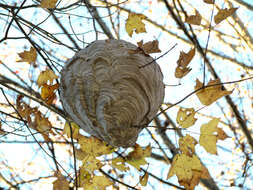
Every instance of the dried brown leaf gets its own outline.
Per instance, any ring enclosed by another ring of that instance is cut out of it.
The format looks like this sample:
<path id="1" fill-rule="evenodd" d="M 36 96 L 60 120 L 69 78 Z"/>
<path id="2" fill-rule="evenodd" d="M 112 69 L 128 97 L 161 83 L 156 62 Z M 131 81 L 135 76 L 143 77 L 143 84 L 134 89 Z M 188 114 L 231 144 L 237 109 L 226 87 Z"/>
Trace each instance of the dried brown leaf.
<path id="1" fill-rule="evenodd" d="M 58 0 L 42 0 L 40 6 L 43 8 L 51 8 L 52 9 L 56 7 L 56 4 Z"/>
<path id="2" fill-rule="evenodd" d="M 186 17 L 185 22 L 190 24 L 199 25 L 201 24 L 202 17 L 198 11 L 196 9 L 195 14 L 196 15 L 193 15 Z"/>
<path id="3" fill-rule="evenodd" d="M 222 87 L 223 86 L 218 84 L 220 84 L 220 80 L 218 79 L 214 80 L 210 80 L 207 85 L 207 86 L 211 86 L 206 88 L 205 88 L 197 92 L 196 94 L 200 101 L 203 105 L 209 105 L 211 104 L 220 98 L 224 96 L 228 95 L 232 93 L 232 91 L 223 90 Z M 203 83 L 202 83 L 197 79 L 196 81 L 195 90 L 200 89 L 203 85 Z"/>
<path id="4" fill-rule="evenodd" d="M 168 174 L 167 179 L 173 176 L 174 175 L 176 175 L 180 184 L 181 185 L 182 185 L 188 190 L 193 190 L 196 185 L 198 184 L 203 171 L 203 168 L 201 163 L 199 159 L 196 155 L 190 156 L 185 155 L 187 154 L 177 154 L 173 159 L 170 170 Z"/>
<path id="5" fill-rule="evenodd" d="M 195 118 L 194 117 L 196 113 L 194 109 L 192 108 L 184 108 L 186 109 L 180 108 L 177 114 L 177 116 L 176 120 L 179 125 L 183 128 L 187 128 L 191 126 L 195 123 L 197 119 Z"/>
<path id="6" fill-rule="evenodd" d="M 42 99 L 46 101 L 46 103 L 50 105 L 50 103 L 51 105 L 56 98 L 56 95 L 54 91 L 59 88 L 59 84 L 50 85 L 44 84 L 43 83 L 43 87 L 41 89 L 41 95 Z"/>
<path id="7" fill-rule="evenodd" d="M 205 3 L 210 4 L 214 4 L 214 0 L 204 0 Z"/>
<path id="8" fill-rule="evenodd" d="M 206 151 L 212 154 L 217 154 L 217 149 L 216 145 L 217 141 L 217 136 L 216 134 L 218 130 L 217 126 L 219 122 L 219 119 L 217 118 L 215 118 L 213 119 L 207 123 L 202 125 L 201 128 L 201 132 L 199 142 L 200 145 L 204 147 Z"/>
<path id="9" fill-rule="evenodd" d="M 217 135 L 218 140 L 224 140 L 229 137 L 223 130 L 222 128 L 218 128 L 217 133 L 218 131 L 218 137 Z"/>
<path id="10" fill-rule="evenodd" d="M 18 54 L 21 59 L 16 62 L 22 62 L 35 63 L 37 58 L 37 53 L 35 48 L 31 47 L 29 51 L 26 51 L 19 53 Z"/>
<path id="11" fill-rule="evenodd" d="M 142 186 L 146 186 L 148 181 L 148 177 L 149 177 L 148 173 L 145 173 L 144 176 L 140 176 L 140 183 Z"/>
<path id="12" fill-rule="evenodd" d="M 216 24 L 218 24 L 224 20 L 228 17 L 232 15 L 238 8 L 232 8 L 228 9 L 227 8 L 219 10 L 219 12 L 214 16 L 214 20 Z"/>
<path id="13" fill-rule="evenodd" d="M 187 53 L 181 51 L 180 54 L 180 56 L 177 62 L 178 67 L 177 65 L 175 72 L 175 77 L 177 78 L 181 78 L 187 75 L 191 70 L 188 66 L 188 65 L 193 58 L 195 54 L 195 48 L 194 48 L 192 49 Z"/>
<path id="14" fill-rule="evenodd" d="M 158 53 L 162 52 L 161 51 L 158 46 L 159 46 L 159 44 L 158 40 L 149 41 L 149 42 L 143 44 L 143 40 L 139 41 L 141 42 L 137 42 L 139 48 L 144 51 L 145 54 Z"/>
<path id="15" fill-rule="evenodd" d="M 58 78 L 52 70 L 48 69 L 45 69 L 47 70 L 41 72 L 38 77 L 37 82 L 38 86 L 40 87 L 44 85 L 45 83 L 46 85 L 49 80 L 50 84 L 52 84 L 53 80 Z"/>

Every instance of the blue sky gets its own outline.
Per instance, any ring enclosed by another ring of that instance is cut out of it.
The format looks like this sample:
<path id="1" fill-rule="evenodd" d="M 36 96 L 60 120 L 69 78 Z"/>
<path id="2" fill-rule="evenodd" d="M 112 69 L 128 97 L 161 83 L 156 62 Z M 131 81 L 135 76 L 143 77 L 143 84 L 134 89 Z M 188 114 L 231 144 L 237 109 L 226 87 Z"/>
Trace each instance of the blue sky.
<path id="1" fill-rule="evenodd" d="M 181 51 L 187 52 L 193 46 L 185 43 L 174 37 L 146 22 L 145 21 L 147 33 L 139 34 L 134 34 L 132 38 L 127 35 L 124 29 L 125 20 L 127 19 L 128 14 L 122 12 L 120 21 L 121 31 L 121 38 L 135 44 L 142 39 L 145 42 L 158 39 L 160 48 L 163 52 L 160 54 L 154 54 L 153 57 L 157 57 L 169 49 L 177 43 L 177 46 L 170 52 L 157 61 L 163 71 L 165 84 L 174 85 L 181 83 L 180 86 L 166 87 L 165 102 L 174 103 L 181 99 L 194 90 L 194 86 L 196 78 L 202 80 L 203 66 L 203 61 L 198 53 L 190 64 L 192 71 L 184 78 L 180 81 L 174 77 L 174 73 L 177 60 Z M 230 179 L 237 179 L 236 183 L 245 182 L 245 188 L 253 186 L 252 181 L 252 175 L 244 182 L 241 169 L 244 161 L 243 153 L 237 148 L 233 142 L 233 137 L 222 142 L 218 142 L 218 156 L 208 154 L 201 146 L 197 145 L 197 152 L 210 171 L 213 177 L 222 188 L 228 189 Z M 52 161 L 39 148 L 36 144 L 8 144 L 0 143 L 0 155 L 3 154 L 1 162 L 8 160 L 10 165 L 17 168 L 23 165 L 26 159 L 27 167 L 32 171 L 36 171 L 44 168 L 42 173 L 38 172 L 35 174 L 45 176 L 52 173 L 53 165 Z M 22 52 L 24 48 L 29 49 L 30 45 L 28 41 L 22 40 L 9 40 L 7 44 L 1 44 L 1 60 L 14 71 L 19 71 L 22 78 L 26 80 L 33 89 L 39 90 L 35 82 L 39 73 L 47 67 L 40 55 L 37 60 L 38 67 L 34 68 L 26 63 L 17 63 L 17 53 Z M 57 14 L 69 32 L 72 33 L 70 22 L 76 34 L 83 33 L 77 36 L 86 43 L 76 40 L 80 47 L 84 47 L 89 43 L 96 39 L 92 19 L 85 18 L 89 16 L 86 9 L 80 7 L 79 9 L 70 11 L 66 14 Z M 154 0 L 150 12 L 148 1 L 142 1 L 142 4 L 129 4 L 126 7 L 136 12 L 145 14 L 158 23 L 165 26 L 180 36 L 182 35 L 162 3 L 157 4 Z M 187 130 L 183 130 L 183 134 L 189 134 L 198 139 L 200 126 L 211 119 L 200 115 L 203 114 L 213 117 L 218 117 L 227 122 L 225 116 L 229 116 L 230 110 L 223 98 L 218 104 L 214 104 L 201 110 L 196 124 Z M 36 33 L 30 36 L 47 51 L 51 53 L 52 62 L 59 71 L 65 61 L 72 56 L 76 53 L 69 48 L 51 42 L 41 37 L 36 37 Z M 214 32 L 212 32 L 209 47 L 217 52 L 221 52 L 247 64 L 252 66 L 253 53 L 242 43 L 237 52 L 232 50 L 232 48 L 221 43 Z M 233 64 L 228 61 L 221 60 L 210 56 L 211 61 L 223 82 L 237 80 L 244 74 L 244 70 Z M 29 14 L 23 9 L 20 13 L 23 17 L 35 24 L 40 23 L 46 19 L 49 13 L 39 8 L 34 9 L 29 9 Z M 62 42 L 71 46 L 73 45 L 56 25 L 52 18 L 39 25 L 44 30 L 54 33 L 57 38 Z M 149 171 L 165 179 L 169 170 L 170 165 L 157 162 L 152 159 L 148 159 L 150 164 L 148 167 Z M 238 100 L 238 97 L 242 92 L 235 89 L 231 97 L 237 104 L 239 108 L 244 110 L 250 116 L 252 116 L 252 110 L 249 106 L 252 100 L 246 96 Z M 66 169 L 71 171 L 73 163 L 65 152 L 67 148 L 62 148 L 60 145 L 56 147 L 59 154 L 58 161 L 63 164 Z M 247 11 L 243 7 L 238 9 L 237 14 L 244 21 L 248 23 L 249 33 L 253 34 L 252 20 L 253 16 L 253 12 Z M 138 141 L 143 147 L 150 143 L 154 148 L 154 152 L 161 154 L 156 145 L 144 130 L 140 135 Z M 195 95 L 193 95 L 178 106 L 187 107 L 193 107 L 197 110 L 203 107 L 200 103 Z M 189 1 L 203 15 L 211 15 L 211 7 L 204 4 L 193 1 Z M 208 31 L 198 26 L 194 26 L 197 32 L 200 43 L 204 46 L 206 42 Z M 63 127 L 64 121 L 61 117 L 58 121 L 53 114 L 41 107 L 41 109 L 50 119 L 59 128 Z M 236 35 L 227 22 L 215 27 L 230 36 Z M 137 183 L 139 173 L 132 168 L 125 182 L 130 181 L 132 185 Z M 33 140 L 30 136 L 26 138 L 14 135 L 10 135 L 0 138 L 3 141 L 20 140 Z M 166 189 L 169 187 L 160 184 L 154 179 L 150 178 L 150 185 L 143 189 L 151 189 L 153 184 L 161 189 Z M 177 146 L 178 138 L 173 130 L 168 130 L 166 133 Z M 5 34 L 7 17 L 3 16 L 1 20 L 1 38 Z M 16 81 L 20 82 L 17 78 L 10 73 L 7 69 L 0 65 L 1 73 L 8 73 L 6 75 Z M 171 118 L 175 119 L 179 107 L 177 106 L 167 111 Z M 242 90 L 252 89 L 252 82 L 237 84 Z M 11 27 L 9 34 L 11 36 L 23 36 L 15 27 Z M 234 137 L 232 132 L 226 125 L 218 124 L 226 131 L 229 136 Z M 15 93 L 8 91 L 9 96 L 14 102 L 16 95 Z M 35 176 L 22 174 L 23 179 L 29 179 Z M 224 108 L 225 115 L 218 109 L 221 104 Z M 106 35 L 98 34 L 99 39 L 106 39 Z M 176 177 L 172 177 L 169 182 L 177 183 Z M 101 15 L 108 15 L 106 10 L 101 9 Z M 74 17 L 69 13 L 74 13 L 85 17 Z M 205 78 L 208 80 L 212 77 L 208 71 Z M 22 127 L 21 134 L 27 134 L 25 127 Z M 216 0 L 219 5 L 223 4 L 223 0 Z M 226 86 L 231 90 L 236 86 L 230 85 Z M 45 187 L 51 188 L 50 183 L 46 183 Z M 231 123 L 235 125 L 236 121 L 232 118 Z M 229 37 L 225 39 L 229 42 L 233 39 Z M 13 123 L 13 127 L 17 127 L 21 125 Z M 26 5 L 34 3 L 32 1 L 28 1 Z M 159 142 L 162 142 L 159 136 L 156 136 Z M 107 17 L 105 17 L 106 22 L 110 25 Z M 27 185 L 22 189 L 30 189 Z M 3 9 L 0 13 L 7 14 Z M 31 105 L 38 106 L 34 101 Z M 166 149 L 165 150 L 170 156 L 170 151 Z M 2 95 L 1 102 L 5 101 Z M 199 186 L 195 189 L 204 189 Z M 240 42 L 235 40 L 235 45 Z M 150 130 L 155 134 L 155 129 Z M 37 139 L 42 139 L 38 134 Z M 26 27 L 28 33 L 31 30 Z M 101 31 L 97 24 L 96 28 Z M 69 15 L 71 21 L 67 20 Z M 251 0 L 246 1 L 252 4 Z M 61 106 L 58 100 L 57 105 Z M 6 3 L 6 1 L 0 1 L 2 3 Z M 62 62 L 57 62 L 57 58 Z M 5 176 L 10 176 L 7 172 Z M 14 1 L 19 3 L 22 1 Z M 220 174 L 224 171 L 224 175 Z M 240 188 L 232 188 L 236 190 Z M 56 74 L 59 75 L 56 69 Z"/>

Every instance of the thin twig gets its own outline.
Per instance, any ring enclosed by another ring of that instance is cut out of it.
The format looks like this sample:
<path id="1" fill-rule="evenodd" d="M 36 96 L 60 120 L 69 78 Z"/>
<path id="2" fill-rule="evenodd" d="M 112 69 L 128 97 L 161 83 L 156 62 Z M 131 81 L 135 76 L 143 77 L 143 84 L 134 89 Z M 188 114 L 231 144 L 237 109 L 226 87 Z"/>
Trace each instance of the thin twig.
<path id="1" fill-rule="evenodd" d="M 204 56 L 206 57 L 209 43 L 212 26 L 212 23 L 214 11 L 215 0 L 214 0 L 213 5 L 212 11 L 211 14 L 210 23 L 208 29 L 208 35 L 206 45 L 204 52 Z M 206 59 L 204 59 L 203 72 L 203 86 L 205 86 L 205 82 L 206 68 Z"/>
<path id="2" fill-rule="evenodd" d="M 252 77 L 250 77 L 243 79 L 233 81 L 221 83 L 209 85 L 206 86 L 202 86 L 201 88 L 195 90 L 184 97 L 184 98 L 173 104 L 172 104 L 162 111 L 155 116 L 157 117 L 162 114 L 162 113 L 175 106 L 181 103 L 188 98 L 194 94 L 200 91 L 201 90 L 215 86 L 219 86 L 222 85 L 235 83 L 242 82 L 248 80 L 253 79 L 253 75 Z"/>
<path id="3" fill-rule="evenodd" d="M 134 190 L 138 190 L 138 189 L 123 182 L 122 182 L 119 180 L 113 177 L 108 174 L 103 170 L 100 168 L 99 171 L 104 174 L 104 175 L 108 177 L 114 181 L 115 181 L 129 188 Z"/>
<path id="4" fill-rule="evenodd" d="M 76 189 L 78 189 L 78 179 L 77 181 L 78 177 L 77 170 L 76 155 L 74 143 L 73 138 L 73 129 L 71 123 L 72 122 L 67 121 L 70 127 L 70 134 L 72 147 L 73 153 L 74 165 L 75 179 L 74 184 L 75 182 Z"/>
<path id="5" fill-rule="evenodd" d="M 173 45 L 170 49 L 160 56 L 155 59 L 154 59 L 150 62 L 144 65 L 140 66 L 139 67 L 139 68 L 143 68 L 153 63 L 157 60 L 163 57 L 164 56 L 177 46 L 177 43 Z"/>
<path id="6" fill-rule="evenodd" d="M 53 156 L 48 153 L 42 146 L 43 145 L 40 145 L 35 137 L 32 132 L 30 128 L 26 122 L 24 123 L 29 132 L 33 138 L 37 143 L 39 147 L 44 151 L 42 152 L 45 152 L 49 157 L 54 159 Z M 4 97 L 10 106 L 13 108 L 20 118 L 23 118 L 17 109 L 13 105 L 9 100 L 6 95 L 3 89 L 4 88 L 0 88 L 1 91 Z M 68 176 L 72 179 L 72 178 L 68 173 L 61 165 L 58 161 L 56 161 L 57 163 Z"/>

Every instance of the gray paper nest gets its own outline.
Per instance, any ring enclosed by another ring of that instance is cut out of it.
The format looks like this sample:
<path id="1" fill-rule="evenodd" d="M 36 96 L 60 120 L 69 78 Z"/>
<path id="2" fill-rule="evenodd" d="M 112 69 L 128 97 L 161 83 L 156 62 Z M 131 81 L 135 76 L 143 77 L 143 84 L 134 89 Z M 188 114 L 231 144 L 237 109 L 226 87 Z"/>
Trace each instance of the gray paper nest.
<path id="1" fill-rule="evenodd" d="M 155 116 L 159 108 L 163 101 L 164 95 L 163 75 L 158 64 L 154 62 L 148 66 L 141 68 L 138 67 L 154 61 L 151 57 L 140 52 L 134 53 L 132 52 L 138 48 L 136 46 L 128 42 L 121 40 L 99 40 L 92 43 L 88 46 L 75 54 L 67 63 L 61 73 L 61 77 L 60 94 L 64 109 L 77 124 L 85 131 L 91 135 L 95 136 L 113 146 L 118 147 L 128 147 L 134 145 L 141 130 L 143 125 L 147 125 Z"/>

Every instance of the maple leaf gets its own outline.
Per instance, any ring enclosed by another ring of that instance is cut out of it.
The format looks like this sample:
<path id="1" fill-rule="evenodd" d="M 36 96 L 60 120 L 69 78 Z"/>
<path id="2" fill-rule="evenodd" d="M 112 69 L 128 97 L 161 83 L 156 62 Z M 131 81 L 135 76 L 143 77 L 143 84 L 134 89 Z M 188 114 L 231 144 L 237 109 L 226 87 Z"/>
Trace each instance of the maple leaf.
<path id="1" fill-rule="evenodd" d="M 90 180 L 92 179 L 93 174 L 89 173 L 84 167 L 80 167 L 79 172 L 78 170 L 78 174 L 79 174 L 77 179 L 78 183 L 80 186 L 84 186 L 86 184 L 90 184 Z"/>
<path id="2" fill-rule="evenodd" d="M 100 155 L 112 153 L 114 150 L 114 148 L 112 146 L 108 145 L 102 141 L 95 137 L 88 137 L 82 136 L 78 138 L 81 149 L 81 150 L 86 153 L 93 157 L 102 156 Z"/>
<path id="3" fill-rule="evenodd" d="M 196 113 L 193 108 L 180 108 L 177 114 L 177 116 L 176 120 L 179 125 L 183 128 L 187 128 L 191 126 L 195 123 L 197 119 L 195 118 L 194 117 Z"/>
<path id="4" fill-rule="evenodd" d="M 49 133 L 50 129 L 52 128 L 52 124 L 51 123 L 48 119 L 48 118 L 41 116 L 43 115 L 39 112 L 36 112 L 35 115 L 35 121 L 36 127 L 35 129 L 40 132 L 43 133 Z"/>
<path id="5" fill-rule="evenodd" d="M 21 59 L 16 62 L 22 62 L 35 63 L 37 58 L 37 53 L 35 48 L 31 47 L 29 51 L 26 51 L 19 53 L 18 54 Z"/>
<path id="6" fill-rule="evenodd" d="M 139 41 L 141 42 L 137 42 L 139 48 L 144 51 L 145 54 L 158 53 L 162 52 L 161 51 L 158 46 L 159 46 L 159 44 L 158 40 L 149 41 L 149 42 L 143 44 L 143 40 Z"/>
<path id="7" fill-rule="evenodd" d="M 210 80 L 208 83 L 206 88 L 199 90 L 196 94 L 202 104 L 207 106 L 211 104 L 220 98 L 224 96 L 228 95 L 232 93 L 232 91 L 227 91 L 222 89 L 222 85 L 218 85 L 220 84 L 220 80 L 218 79 L 214 80 Z M 202 86 L 203 88 L 203 83 L 202 83 L 197 79 L 196 81 L 195 90 L 200 89 Z M 208 87 L 209 86 L 211 87 Z"/>
<path id="8" fill-rule="evenodd" d="M 193 58 L 195 54 L 195 48 L 191 49 L 188 53 L 186 53 L 182 51 L 180 52 L 180 56 L 177 62 L 178 66 L 183 67 L 187 67 L 190 62 Z"/>
<path id="9" fill-rule="evenodd" d="M 33 108 L 32 108 L 23 101 L 22 102 L 23 96 L 18 96 L 16 102 L 18 112 L 21 117 L 25 120 L 26 120 L 29 127 L 39 132 L 43 136 L 46 141 L 50 141 L 51 140 L 49 137 L 49 132 L 53 133 L 51 129 L 52 127 L 52 125 L 50 121 L 39 111 L 37 107 Z"/>
<path id="10" fill-rule="evenodd" d="M 2 128 L 2 123 L 0 121 L 0 135 L 6 134 L 5 133 L 5 132 Z"/>
<path id="11" fill-rule="evenodd" d="M 126 160 L 126 162 L 134 167 L 139 170 L 141 165 L 144 165 L 148 163 L 146 161 L 145 158 L 150 156 L 151 154 L 151 146 L 149 145 L 143 149 L 144 148 L 142 148 L 137 144 L 136 144 L 133 151 L 128 154 Z"/>
<path id="12" fill-rule="evenodd" d="M 180 185 L 182 185 L 188 190 L 193 190 L 195 186 L 199 183 L 200 178 L 203 171 L 203 168 L 201 163 L 199 159 L 196 155 L 190 156 L 185 155 L 187 154 L 177 154 L 173 159 L 171 166 L 171 167 L 168 174 L 167 179 L 173 176 L 174 175 L 176 175 L 178 179 Z"/>
<path id="13" fill-rule="evenodd" d="M 74 122 L 70 122 L 70 125 L 69 122 L 65 122 L 63 133 L 67 135 L 68 138 L 71 138 L 71 130 L 72 128 L 72 135 L 73 139 L 77 139 L 79 136 L 79 129 L 80 129 L 78 125 Z M 71 124 L 71 127 L 70 126 Z"/>
<path id="14" fill-rule="evenodd" d="M 106 187 L 113 185 L 113 182 L 109 180 L 109 179 L 104 176 L 94 176 L 90 181 L 89 183 L 84 184 L 83 188 L 86 190 L 106 190 Z"/>
<path id="15" fill-rule="evenodd" d="M 145 176 L 140 176 L 140 183 L 142 186 L 146 186 L 148 181 L 148 178 L 149 176 L 147 172 L 143 175 Z"/>
<path id="16" fill-rule="evenodd" d="M 205 179 L 211 178 L 211 177 L 207 168 L 202 164 L 202 170 L 200 178 Z"/>
<path id="17" fill-rule="evenodd" d="M 119 157 L 116 158 L 112 160 L 112 166 L 115 168 L 119 169 L 121 171 L 125 171 L 129 170 L 129 167 L 125 165 L 125 160 L 123 158 Z"/>
<path id="18" fill-rule="evenodd" d="M 198 11 L 196 9 L 195 11 L 195 15 L 193 15 L 186 17 L 185 22 L 190 24 L 199 25 L 201 24 L 201 21 L 202 17 Z"/>
<path id="19" fill-rule="evenodd" d="M 86 159 L 86 157 L 88 154 L 80 149 L 75 149 L 76 158 L 79 160 L 83 160 L 85 157 Z"/>
<path id="20" fill-rule="evenodd" d="M 29 127 L 37 131 L 43 136 L 46 141 L 50 141 L 49 134 L 49 132 L 53 132 L 51 130 L 52 126 L 51 122 L 39 111 L 37 107 L 35 108 L 30 108 L 31 110 L 30 115 L 26 117 L 27 121 Z"/>
<path id="21" fill-rule="evenodd" d="M 128 33 L 131 38 L 134 30 L 138 35 L 138 33 L 142 33 L 146 32 L 145 25 L 142 21 L 144 18 L 147 18 L 142 14 L 129 13 L 128 18 L 126 21 L 125 28 L 126 28 L 126 32 Z"/>
<path id="22" fill-rule="evenodd" d="M 38 86 L 40 87 L 45 84 L 47 84 L 48 80 L 49 81 L 51 85 L 53 81 L 53 80 L 58 78 L 52 70 L 48 69 L 45 69 L 47 70 L 41 72 L 38 77 L 37 82 Z"/>
<path id="23" fill-rule="evenodd" d="M 223 130 L 224 129 L 218 128 L 217 133 L 219 134 L 217 136 L 218 140 L 224 140 L 229 137 L 227 135 Z"/>
<path id="24" fill-rule="evenodd" d="M 205 3 L 210 4 L 214 4 L 214 0 L 204 0 Z"/>
<path id="25" fill-rule="evenodd" d="M 23 97 L 22 95 L 19 95 L 16 100 L 16 103 L 18 112 L 22 118 L 29 120 L 30 120 L 30 115 L 31 115 L 33 111 L 31 107 L 26 104 L 26 103 L 22 101 Z"/>
<path id="26" fill-rule="evenodd" d="M 175 77 L 178 78 L 182 78 L 188 74 L 191 70 L 190 68 L 186 67 L 176 67 L 175 73 Z"/>
<path id="27" fill-rule="evenodd" d="M 56 4 L 58 0 L 41 0 L 41 2 L 40 6 L 43 8 L 51 8 L 52 9 L 56 7 Z"/>
<path id="28" fill-rule="evenodd" d="M 189 155 L 187 156 L 192 156 L 195 152 L 195 145 L 197 144 L 197 140 L 191 136 L 189 135 L 187 135 L 183 137 L 180 137 L 179 142 L 180 151 L 184 154 Z"/>
<path id="29" fill-rule="evenodd" d="M 206 151 L 212 154 L 217 154 L 217 149 L 216 145 L 217 141 L 217 133 L 218 129 L 217 126 L 219 122 L 219 119 L 217 118 L 215 118 L 213 119 L 207 123 L 202 125 L 200 131 L 201 129 L 200 135 L 199 144 L 204 147 Z"/>
<path id="30" fill-rule="evenodd" d="M 58 178 L 53 182 L 53 190 L 69 190 L 69 183 L 66 179 L 62 174 L 58 172 L 58 173 L 54 175 Z"/>
<path id="31" fill-rule="evenodd" d="M 193 58 L 195 54 L 195 49 L 196 48 L 192 49 L 187 53 L 181 51 L 180 54 L 178 61 L 177 60 L 177 65 L 178 65 L 175 72 L 175 77 L 177 78 L 181 78 L 187 75 L 191 70 L 191 69 L 187 67 L 190 62 Z"/>
<path id="32" fill-rule="evenodd" d="M 218 24 L 224 20 L 228 17 L 232 15 L 238 8 L 232 8 L 228 9 L 227 8 L 219 10 L 217 14 L 214 16 L 214 20 L 216 24 Z"/>
<path id="33" fill-rule="evenodd" d="M 88 155 L 82 160 L 83 165 L 81 166 L 85 168 L 85 170 L 86 170 L 91 173 L 95 170 L 100 169 L 103 165 L 100 160 L 97 159 Z"/>
<path id="34" fill-rule="evenodd" d="M 42 99 L 46 101 L 47 104 L 52 104 L 54 100 L 56 97 L 56 95 L 54 91 L 59 88 L 59 84 L 50 85 L 44 84 L 43 85 L 43 86 L 41 90 L 41 95 Z"/>

